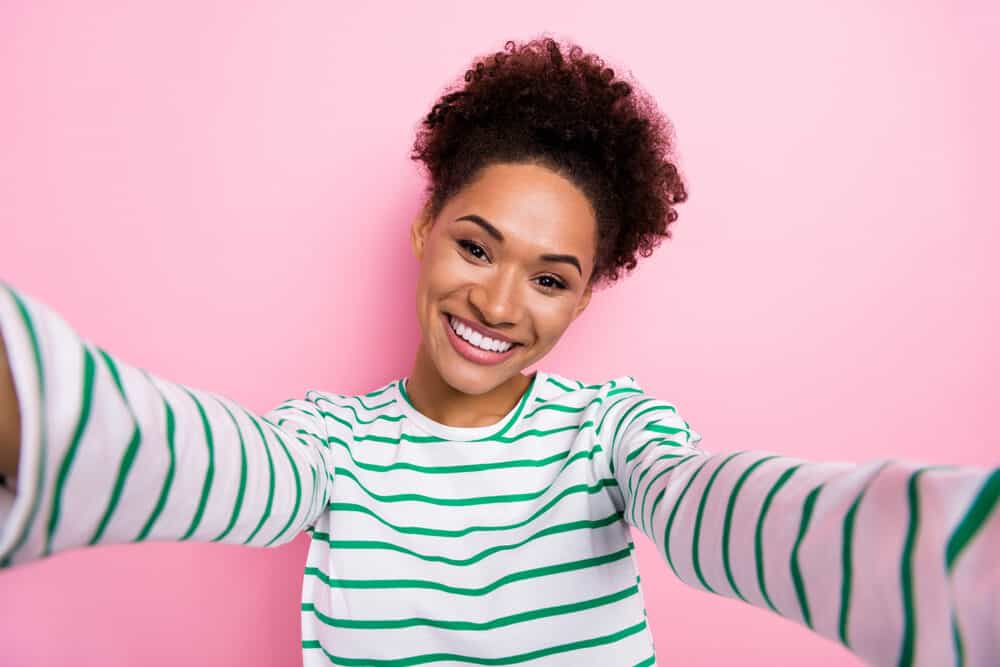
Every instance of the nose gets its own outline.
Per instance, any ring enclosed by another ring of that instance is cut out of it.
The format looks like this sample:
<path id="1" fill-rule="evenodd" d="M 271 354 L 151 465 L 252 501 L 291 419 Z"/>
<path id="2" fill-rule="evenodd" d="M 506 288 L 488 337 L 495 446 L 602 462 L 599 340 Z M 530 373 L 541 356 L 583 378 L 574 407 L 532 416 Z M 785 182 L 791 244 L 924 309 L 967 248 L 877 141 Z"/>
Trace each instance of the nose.
<path id="1" fill-rule="evenodd" d="M 519 280 L 512 266 L 509 270 L 495 270 L 489 277 L 482 280 L 473 285 L 469 292 L 469 303 L 484 323 L 490 326 L 499 328 L 503 325 L 515 325 L 521 317 L 523 306 L 519 286 Z"/>

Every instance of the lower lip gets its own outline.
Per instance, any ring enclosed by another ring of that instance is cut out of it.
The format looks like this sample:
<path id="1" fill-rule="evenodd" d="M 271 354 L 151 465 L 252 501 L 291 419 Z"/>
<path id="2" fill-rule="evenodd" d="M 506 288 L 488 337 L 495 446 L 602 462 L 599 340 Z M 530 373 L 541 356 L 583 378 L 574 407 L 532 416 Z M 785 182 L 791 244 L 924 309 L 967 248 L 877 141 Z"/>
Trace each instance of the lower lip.
<path id="1" fill-rule="evenodd" d="M 475 363 L 485 365 L 491 365 L 503 362 L 513 354 L 518 345 L 514 344 L 505 352 L 494 352 L 481 349 L 466 341 L 455 333 L 450 324 L 450 319 L 448 315 L 442 313 L 442 319 L 449 339 L 454 349 L 464 358 Z"/>

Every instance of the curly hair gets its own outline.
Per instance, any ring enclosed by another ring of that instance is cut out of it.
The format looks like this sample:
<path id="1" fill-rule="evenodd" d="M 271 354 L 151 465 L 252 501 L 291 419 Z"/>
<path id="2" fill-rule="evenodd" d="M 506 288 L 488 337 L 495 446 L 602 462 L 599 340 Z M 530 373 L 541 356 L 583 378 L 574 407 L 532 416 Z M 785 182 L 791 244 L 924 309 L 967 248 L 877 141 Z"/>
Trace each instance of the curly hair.
<path id="1" fill-rule="evenodd" d="M 649 257 L 664 237 L 671 238 L 669 225 L 677 219 L 675 205 L 686 200 L 687 192 L 673 160 L 673 127 L 652 99 L 635 84 L 621 79 L 598 55 L 586 53 L 576 43 L 563 46 L 549 36 L 519 44 L 507 41 L 504 50 L 476 58 L 460 82 L 451 83 L 420 124 L 410 158 L 422 163 L 429 177 L 426 191 L 429 214 L 436 218 L 450 197 L 474 180 L 482 169 L 495 163 L 528 163 L 546 166 L 574 183 L 590 200 L 597 222 L 596 256 L 591 285 L 611 284 L 635 268 L 638 256 Z"/>

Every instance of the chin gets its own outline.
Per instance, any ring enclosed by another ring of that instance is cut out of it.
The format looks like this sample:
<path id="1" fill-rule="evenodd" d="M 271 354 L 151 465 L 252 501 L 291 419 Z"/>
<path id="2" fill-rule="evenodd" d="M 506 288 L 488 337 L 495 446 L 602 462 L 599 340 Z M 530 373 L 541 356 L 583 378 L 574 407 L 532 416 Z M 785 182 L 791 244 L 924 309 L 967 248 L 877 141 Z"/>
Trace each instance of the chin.
<path id="1" fill-rule="evenodd" d="M 498 369 L 486 367 L 479 369 L 461 360 L 449 361 L 436 364 L 439 374 L 444 382 L 456 390 L 469 395 L 480 395 L 488 392 L 501 385 L 519 372 L 518 370 L 502 372 Z"/>
<path id="2" fill-rule="evenodd" d="M 432 355 L 432 360 L 439 375 L 446 384 L 456 390 L 469 395 L 480 395 L 489 392 L 520 374 L 526 366 L 519 364 L 478 365 L 459 356 L 451 346 L 449 341 L 445 340 L 437 355 Z M 511 359 L 512 363 L 520 359 Z"/>

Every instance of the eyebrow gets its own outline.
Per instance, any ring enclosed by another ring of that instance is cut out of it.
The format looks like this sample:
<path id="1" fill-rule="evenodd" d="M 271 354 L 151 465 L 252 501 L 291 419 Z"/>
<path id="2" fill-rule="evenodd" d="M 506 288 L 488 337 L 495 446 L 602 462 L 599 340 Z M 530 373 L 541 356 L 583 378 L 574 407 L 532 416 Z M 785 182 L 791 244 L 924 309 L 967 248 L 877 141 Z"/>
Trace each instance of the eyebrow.
<path id="1" fill-rule="evenodd" d="M 504 236 L 494 225 L 480 216 L 473 214 L 469 214 L 455 219 L 455 222 L 466 220 L 474 223 L 478 225 L 493 238 L 500 242 L 504 242 Z M 540 259 L 544 261 L 555 262 L 561 262 L 573 265 L 582 276 L 581 264 L 576 256 L 568 254 L 541 254 Z"/>

